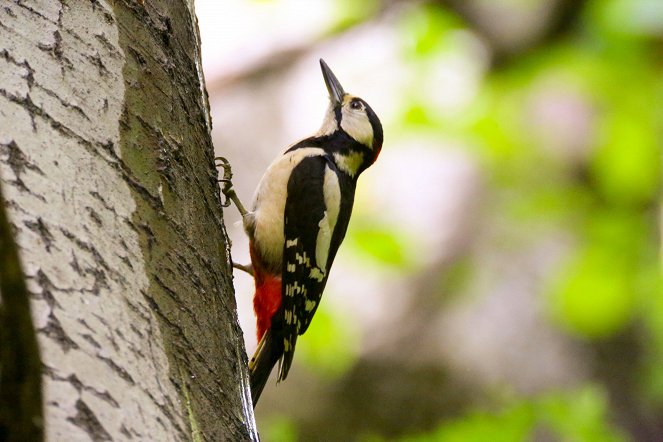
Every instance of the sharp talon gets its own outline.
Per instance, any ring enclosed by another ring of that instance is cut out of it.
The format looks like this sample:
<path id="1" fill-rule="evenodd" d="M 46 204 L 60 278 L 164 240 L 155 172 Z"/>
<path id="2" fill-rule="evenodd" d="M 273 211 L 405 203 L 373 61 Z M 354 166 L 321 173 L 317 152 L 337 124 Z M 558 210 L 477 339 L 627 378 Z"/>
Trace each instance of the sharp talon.
<path id="1" fill-rule="evenodd" d="M 229 207 L 233 201 L 243 217 L 247 212 L 241 203 L 236 193 L 233 188 L 232 181 L 232 175 L 233 177 L 231 166 L 228 160 L 223 157 L 214 157 L 216 169 L 223 168 L 224 172 L 222 178 L 216 181 L 220 183 L 224 183 L 222 190 L 222 192 L 226 198 L 221 207 Z"/>
<path id="2" fill-rule="evenodd" d="M 223 168 L 224 171 L 223 178 L 216 180 L 220 183 L 224 183 L 223 187 L 222 192 L 226 198 L 224 202 L 222 203 L 222 207 L 229 207 L 232 202 L 231 190 L 234 193 L 232 190 L 232 172 L 230 164 L 228 160 L 224 157 L 214 157 L 216 168 Z"/>

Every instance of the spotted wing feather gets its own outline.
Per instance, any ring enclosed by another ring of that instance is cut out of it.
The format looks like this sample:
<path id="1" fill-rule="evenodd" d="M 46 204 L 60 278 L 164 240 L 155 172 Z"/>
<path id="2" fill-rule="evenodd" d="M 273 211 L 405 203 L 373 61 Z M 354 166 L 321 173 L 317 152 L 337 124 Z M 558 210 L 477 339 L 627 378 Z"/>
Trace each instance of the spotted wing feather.
<path id="1" fill-rule="evenodd" d="M 284 225 L 285 241 L 283 253 L 282 292 L 281 326 L 284 349 L 284 353 L 278 380 L 285 379 L 291 365 L 298 335 L 305 331 L 317 308 L 327 280 L 329 263 L 324 256 L 325 266 L 321 266 L 319 262 L 320 230 L 329 209 L 325 201 L 325 175 L 328 168 L 328 160 L 322 156 L 313 156 L 303 159 L 294 170 L 289 180 Z"/>

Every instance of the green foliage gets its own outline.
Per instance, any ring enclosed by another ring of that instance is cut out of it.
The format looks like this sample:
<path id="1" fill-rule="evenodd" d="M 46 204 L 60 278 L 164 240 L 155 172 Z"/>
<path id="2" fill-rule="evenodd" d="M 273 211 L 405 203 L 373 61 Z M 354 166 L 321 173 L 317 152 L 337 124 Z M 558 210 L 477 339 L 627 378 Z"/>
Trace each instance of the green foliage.
<path id="1" fill-rule="evenodd" d="M 585 234 L 586 242 L 567 265 L 564 273 L 552 283 L 556 286 L 552 290 L 552 307 L 556 317 L 571 330 L 583 336 L 590 338 L 609 336 L 623 329 L 630 321 L 633 315 L 638 295 L 650 296 L 654 294 L 644 286 L 638 291 L 638 278 L 642 276 L 639 271 L 647 266 L 647 259 L 642 259 L 643 251 L 647 248 L 649 239 L 647 226 L 642 218 L 627 211 L 600 210 L 593 212 L 593 217 L 588 220 Z"/>
<path id="2" fill-rule="evenodd" d="M 323 301 L 316 313 L 315 317 L 306 333 L 297 340 L 297 354 L 298 360 L 303 362 L 308 366 L 314 369 L 318 374 L 329 377 L 337 376 L 345 372 L 355 359 L 359 340 L 357 336 L 356 328 L 348 321 L 346 316 L 337 314 Z"/>
<path id="3" fill-rule="evenodd" d="M 549 393 L 533 399 L 523 399 L 507 406 L 499 412 L 473 411 L 460 418 L 444 422 L 432 432 L 400 439 L 401 442 L 517 442 L 540 439 L 547 435 L 546 439 L 585 442 L 616 442 L 626 440 L 622 434 L 607 424 L 607 398 L 598 387 L 589 386 L 572 392 Z"/>
<path id="4" fill-rule="evenodd" d="M 576 27 L 493 71 L 475 50 L 469 26 L 448 10 L 431 2 L 408 8 L 397 22 L 406 82 L 394 107 L 400 112 L 394 127 L 386 127 L 384 132 L 404 138 L 425 135 L 447 146 L 450 139 L 473 151 L 480 163 L 490 211 L 484 223 L 503 227 L 520 242 L 536 241 L 540 233 L 563 232 L 569 246 L 557 259 L 562 263 L 548 274 L 538 288 L 554 324 L 571 336 L 589 342 L 612 339 L 627 330 L 637 330 L 643 355 L 638 398 L 663 408 L 663 276 L 659 263 L 656 209 L 661 188 L 661 154 L 663 127 L 663 77 L 660 70 L 660 40 L 663 33 L 663 3 L 659 0 L 589 0 Z M 588 384 L 573 391 L 561 391 L 510 403 L 498 412 L 473 411 L 443 423 L 431 432 L 401 439 L 410 442 L 433 441 L 513 441 L 545 439 L 571 441 L 620 441 L 626 438 L 608 424 L 608 400 L 601 385 Z M 357 212 L 343 248 L 384 271 L 416 272 L 416 234 L 362 219 Z M 308 362 L 331 374 L 340 374 L 352 361 L 356 350 L 345 347 L 354 340 L 343 318 L 322 309 L 300 345 Z M 432 87 L 449 88 L 433 75 L 440 64 L 451 59 L 468 64 L 472 93 L 447 109 L 436 103 Z M 546 106 L 551 106 L 573 123 L 584 124 L 577 139 L 566 140 L 566 127 L 547 129 Z M 357 3 L 343 1 L 339 30 L 356 23 L 376 12 L 376 1 L 363 13 Z M 463 283 L 474 263 L 466 257 L 456 276 Z M 370 435 L 364 440 L 379 441 L 380 435 Z"/>
<path id="5" fill-rule="evenodd" d="M 348 235 L 345 246 L 363 258 L 376 262 L 381 265 L 393 267 L 407 267 L 412 261 L 409 246 L 408 236 L 404 232 L 400 232 L 392 228 L 386 226 L 372 225 L 360 222 L 354 224 Z"/>
<path id="6" fill-rule="evenodd" d="M 269 418 L 261 428 L 261 440 L 268 442 L 294 442 L 298 440 L 298 434 L 296 426 L 293 420 L 285 416 L 280 416 L 276 415 Z"/>
<path id="7" fill-rule="evenodd" d="M 450 42 L 447 38 L 449 31 L 461 29 L 464 27 L 462 23 L 457 17 L 446 10 L 432 5 L 425 5 L 419 8 L 413 9 L 403 18 L 401 30 L 405 44 L 405 54 L 416 59 L 425 60 L 439 52 L 449 48 Z"/>
<path id="8" fill-rule="evenodd" d="M 378 12 L 380 5 L 380 0 L 364 0 L 360 2 L 349 0 L 337 0 L 335 3 L 335 21 L 329 33 L 334 34 L 340 33 L 347 29 L 365 22 Z"/>
<path id="9" fill-rule="evenodd" d="M 544 428 L 548 428 L 562 440 L 574 441 L 597 442 L 624 441 L 625 436 L 608 424 L 608 407 L 607 395 L 597 387 L 587 386 L 575 392 L 554 393 L 544 396 L 534 404 L 537 424 Z"/>
<path id="10" fill-rule="evenodd" d="M 500 413 L 493 414 L 484 412 L 472 412 L 459 419 L 450 421 L 443 424 L 431 433 L 410 437 L 403 438 L 400 442 L 434 442 L 438 441 L 453 442 L 479 442 L 489 440 L 495 442 L 507 442 L 524 441 L 532 425 L 533 419 L 531 407 L 525 404 L 520 404 L 509 408 Z"/>
<path id="11" fill-rule="evenodd" d="M 608 40 L 619 42 L 623 40 L 640 39 L 660 34 L 663 27 L 663 10 L 659 0 L 593 0 L 588 7 L 588 24 L 597 33 Z"/>

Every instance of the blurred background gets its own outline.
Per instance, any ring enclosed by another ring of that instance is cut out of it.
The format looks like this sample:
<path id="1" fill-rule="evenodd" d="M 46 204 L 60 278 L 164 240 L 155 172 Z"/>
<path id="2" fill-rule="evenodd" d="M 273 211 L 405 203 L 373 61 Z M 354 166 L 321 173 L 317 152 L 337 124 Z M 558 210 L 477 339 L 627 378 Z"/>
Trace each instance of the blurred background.
<path id="1" fill-rule="evenodd" d="M 385 144 L 378 162 L 361 176 L 352 221 L 312 327 L 298 342 L 294 366 L 286 382 L 277 386 L 271 380 L 255 413 L 264 441 L 663 441 L 663 292 L 661 288 L 661 149 L 663 130 L 663 0 L 451 0 L 429 1 L 367 0 L 197 0 L 205 74 L 211 104 L 216 150 L 233 164 L 235 188 L 247 205 L 266 166 L 286 146 L 318 130 L 327 104 L 327 93 L 317 61 L 322 56 L 332 68 L 346 90 L 367 100 L 384 122 Z M 235 271 L 236 294 L 249 355 L 256 349 L 251 277 Z M 234 207 L 225 211 L 234 261 L 248 263 L 247 242 Z"/>

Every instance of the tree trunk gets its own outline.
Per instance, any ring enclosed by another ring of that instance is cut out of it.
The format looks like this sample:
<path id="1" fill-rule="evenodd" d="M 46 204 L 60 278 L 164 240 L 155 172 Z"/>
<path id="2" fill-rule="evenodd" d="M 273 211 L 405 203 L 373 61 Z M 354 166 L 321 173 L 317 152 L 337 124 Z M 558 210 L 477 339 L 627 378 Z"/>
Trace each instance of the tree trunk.
<path id="1" fill-rule="evenodd" d="M 45 434 L 48 440 L 256 440 L 243 341 L 237 321 L 229 254 L 213 160 L 210 119 L 200 62 L 199 39 L 192 1 L 42 0 L 3 3 L 0 13 L 0 177 L 27 281 L 43 366 Z"/>

